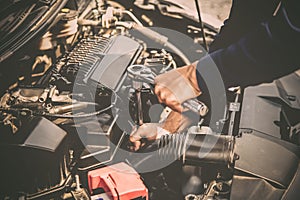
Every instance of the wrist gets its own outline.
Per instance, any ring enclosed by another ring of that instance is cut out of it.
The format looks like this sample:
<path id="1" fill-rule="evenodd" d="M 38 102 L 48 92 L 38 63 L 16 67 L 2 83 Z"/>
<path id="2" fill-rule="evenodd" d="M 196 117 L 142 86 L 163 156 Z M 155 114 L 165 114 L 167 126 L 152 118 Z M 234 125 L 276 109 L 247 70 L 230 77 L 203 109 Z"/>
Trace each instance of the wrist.
<path id="1" fill-rule="evenodd" d="M 186 66 L 185 65 L 186 71 L 185 75 L 184 75 L 192 87 L 195 91 L 196 94 L 200 95 L 201 93 L 201 91 L 198 84 L 197 78 L 197 74 L 196 70 L 197 62 L 194 62 L 193 64 Z"/>
<path id="2" fill-rule="evenodd" d="M 159 126 L 157 126 L 157 132 L 156 139 L 158 139 L 162 137 L 164 135 L 170 134 L 170 132 L 166 130 Z"/>

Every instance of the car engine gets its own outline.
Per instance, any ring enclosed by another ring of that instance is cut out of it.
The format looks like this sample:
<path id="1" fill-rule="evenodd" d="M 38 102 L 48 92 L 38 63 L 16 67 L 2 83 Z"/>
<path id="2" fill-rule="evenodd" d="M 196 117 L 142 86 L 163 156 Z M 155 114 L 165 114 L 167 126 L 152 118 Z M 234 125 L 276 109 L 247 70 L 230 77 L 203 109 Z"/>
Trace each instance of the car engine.
<path id="1" fill-rule="evenodd" d="M 146 123 L 161 123 L 171 114 L 171 109 L 159 103 L 154 91 L 154 77 L 168 71 L 191 63 L 206 54 L 203 44 L 211 42 L 219 30 L 206 20 L 200 27 L 198 21 L 182 12 L 181 7 L 169 1 L 128 1 L 39 0 L 33 1 L 10 1 L 1 11 L 0 32 L 2 36 L 1 42 L 0 133 L 0 199 L 90 199 L 97 200 L 180 199 L 193 200 L 226 199 L 295 199 L 299 198 L 300 174 L 299 155 L 300 114 L 299 71 L 272 82 L 242 89 L 238 87 L 230 88 L 219 107 L 224 108 L 213 118 L 214 100 L 223 98 L 203 94 L 199 99 L 187 100 L 183 105 L 189 110 L 184 114 L 192 120 L 183 128 L 172 134 L 165 134 L 153 142 L 148 142 L 136 153 L 130 147 L 129 136 L 135 128 Z"/>

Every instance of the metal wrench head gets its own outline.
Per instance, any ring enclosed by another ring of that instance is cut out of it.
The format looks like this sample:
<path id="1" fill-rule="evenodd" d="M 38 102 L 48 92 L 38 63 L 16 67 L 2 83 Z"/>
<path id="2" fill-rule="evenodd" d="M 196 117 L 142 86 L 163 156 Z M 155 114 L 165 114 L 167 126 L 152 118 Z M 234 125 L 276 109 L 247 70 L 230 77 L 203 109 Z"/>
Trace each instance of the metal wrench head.
<path id="1" fill-rule="evenodd" d="M 128 76 L 133 79 L 137 81 L 145 82 L 149 83 L 154 84 L 154 79 L 156 75 L 153 73 L 151 69 L 143 65 L 132 65 L 127 68 Z"/>

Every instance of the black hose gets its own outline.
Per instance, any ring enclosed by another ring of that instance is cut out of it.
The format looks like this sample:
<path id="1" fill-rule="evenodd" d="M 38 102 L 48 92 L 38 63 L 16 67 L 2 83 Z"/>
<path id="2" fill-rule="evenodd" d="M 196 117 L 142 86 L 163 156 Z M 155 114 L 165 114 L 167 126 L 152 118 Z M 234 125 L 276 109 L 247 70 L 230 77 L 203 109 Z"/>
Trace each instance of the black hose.
<path id="1" fill-rule="evenodd" d="M 147 27 L 141 26 L 134 26 L 133 28 L 138 31 L 145 36 L 166 47 L 170 49 L 174 53 L 178 55 L 186 65 L 190 65 L 191 63 L 191 62 L 187 56 L 178 48 L 170 42 L 168 41 L 168 37 L 165 36 Z"/>
<path id="2" fill-rule="evenodd" d="M 230 136 L 221 135 L 213 134 L 169 134 L 161 137 L 158 143 L 159 155 L 160 158 L 165 160 L 174 159 L 179 159 L 186 163 L 194 165 L 209 164 L 219 164 L 229 166 L 234 163 L 237 157 L 234 153 L 234 147 L 235 141 L 234 137 Z"/>

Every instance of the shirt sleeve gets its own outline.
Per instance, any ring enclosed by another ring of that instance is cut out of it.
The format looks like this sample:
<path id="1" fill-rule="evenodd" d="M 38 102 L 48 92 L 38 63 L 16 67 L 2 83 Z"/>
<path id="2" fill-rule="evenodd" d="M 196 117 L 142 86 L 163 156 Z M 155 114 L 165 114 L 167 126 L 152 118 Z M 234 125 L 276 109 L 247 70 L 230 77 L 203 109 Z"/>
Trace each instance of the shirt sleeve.
<path id="1" fill-rule="evenodd" d="M 270 82 L 275 79 L 288 74 L 298 69 L 300 65 L 300 51 L 298 50 L 300 46 L 300 23 L 299 14 L 297 17 L 297 13 L 300 9 L 300 3 L 295 0 L 287 0 L 282 2 L 281 6 L 276 16 L 272 17 L 267 21 L 263 21 L 246 34 L 242 36 L 239 40 L 231 44 L 224 48 L 219 49 L 205 56 L 199 61 L 197 66 L 198 76 L 198 82 L 201 89 L 202 78 L 208 73 L 210 65 L 206 64 L 213 61 L 221 74 L 226 87 L 239 85 L 243 87 L 254 85 L 265 82 Z M 218 37 L 222 38 L 222 34 Z"/>

